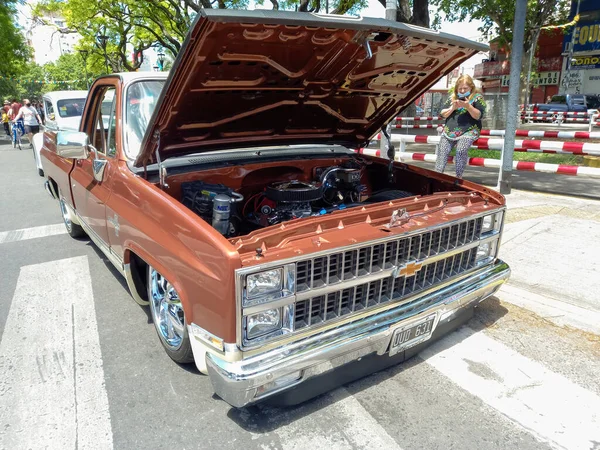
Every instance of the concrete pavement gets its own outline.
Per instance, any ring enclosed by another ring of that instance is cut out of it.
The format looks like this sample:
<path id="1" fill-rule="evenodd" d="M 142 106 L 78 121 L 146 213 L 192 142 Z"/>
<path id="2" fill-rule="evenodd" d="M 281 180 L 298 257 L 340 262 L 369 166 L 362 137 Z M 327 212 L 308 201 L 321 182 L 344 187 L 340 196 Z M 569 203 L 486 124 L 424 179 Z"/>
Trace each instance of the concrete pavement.
<path id="1" fill-rule="evenodd" d="M 513 191 L 507 198 L 508 210 L 500 253 L 501 257 L 510 264 L 512 271 L 511 279 L 501 290 L 498 298 L 531 310 L 561 326 L 568 325 L 600 335 L 600 238 L 600 201 L 595 200 L 520 191 Z"/>

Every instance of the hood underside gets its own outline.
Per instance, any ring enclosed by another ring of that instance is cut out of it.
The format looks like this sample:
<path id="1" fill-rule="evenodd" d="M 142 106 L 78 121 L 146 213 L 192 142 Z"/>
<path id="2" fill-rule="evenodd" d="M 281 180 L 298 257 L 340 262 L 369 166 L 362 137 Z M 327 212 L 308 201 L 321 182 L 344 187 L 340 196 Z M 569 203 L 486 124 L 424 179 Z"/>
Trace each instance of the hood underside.
<path id="1" fill-rule="evenodd" d="M 158 145 L 161 160 L 174 156 L 231 148 L 271 145 L 321 144 L 340 144 L 352 148 L 361 147 L 387 122 L 454 68 L 477 52 L 487 50 L 487 46 L 443 33 L 387 20 L 272 11 L 203 10 L 198 16 L 176 60 L 149 125 L 136 166 L 156 162 L 156 149 Z"/>

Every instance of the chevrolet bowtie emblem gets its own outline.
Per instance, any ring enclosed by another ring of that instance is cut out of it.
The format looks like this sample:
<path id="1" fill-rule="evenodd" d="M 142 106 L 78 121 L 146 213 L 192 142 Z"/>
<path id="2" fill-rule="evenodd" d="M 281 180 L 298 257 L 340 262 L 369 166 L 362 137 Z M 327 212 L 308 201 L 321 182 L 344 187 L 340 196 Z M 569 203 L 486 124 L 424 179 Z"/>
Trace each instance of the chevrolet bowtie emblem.
<path id="1" fill-rule="evenodd" d="M 422 267 L 424 264 L 416 262 L 411 262 L 401 267 L 397 267 L 393 270 L 392 275 L 395 279 L 401 276 L 408 277 L 415 275 Z"/>

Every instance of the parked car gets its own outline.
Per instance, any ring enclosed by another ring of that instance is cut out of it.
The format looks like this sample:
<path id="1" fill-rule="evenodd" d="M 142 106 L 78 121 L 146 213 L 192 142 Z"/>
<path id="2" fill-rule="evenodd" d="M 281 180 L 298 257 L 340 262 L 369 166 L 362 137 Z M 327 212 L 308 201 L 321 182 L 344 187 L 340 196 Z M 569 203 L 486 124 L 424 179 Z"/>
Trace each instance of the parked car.
<path id="1" fill-rule="evenodd" d="M 506 204 L 501 194 L 474 183 L 399 162 L 378 158 L 357 154 L 379 130 L 440 77 L 487 46 L 460 38 L 392 21 L 276 11 L 200 10 L 169 74 L 140 72 L 102 76 L 91 87 L 78 132 L 46 130 L 41 154 L 48 192 L 57 199 L 67 231 L 73 237 L 89 236 L 125 278 L 134 300 L 148 306 L 160 342 L 173 361 L 192 364 L 209 377 L 215 392 L 236 408 L 268 399 L 294 404 L 367 374 L 400 363 L 471 318 L 476 305 L 496 292 L 509 275 L 509 266 L 497 258 Z M 134 352 L 136 336 L 123 346 Z M 109 98 L 111 104 L 107 117 L 102 105 Z"/>
<path id="2" fill-rule="evenodd" d="M 563 95 L 554 95 L 549 103 L 540 103 L 533 105 L 533 111 L 542 112 L 546 111 L 569 112 L 587 112 L 588 109 L 597 109 L 600 101 L 597 95 L 569 94 L 565 94 Z"/>
<path id="3" fill-rule="evenodd" d="M 88 91 L 83 90 L 67 91 L 55 91 L 47 93 L 43 95 L 43 103 L 45 122 L 44 127 L 53 131 L 78 131 L 80 121 Z M 37 169 L 40 176 L 44 175 L 40 157 L 40 153 L 43 143 L 43 127 L 41 127 L 41 132 L 33 135 L 33 153 Z"/>

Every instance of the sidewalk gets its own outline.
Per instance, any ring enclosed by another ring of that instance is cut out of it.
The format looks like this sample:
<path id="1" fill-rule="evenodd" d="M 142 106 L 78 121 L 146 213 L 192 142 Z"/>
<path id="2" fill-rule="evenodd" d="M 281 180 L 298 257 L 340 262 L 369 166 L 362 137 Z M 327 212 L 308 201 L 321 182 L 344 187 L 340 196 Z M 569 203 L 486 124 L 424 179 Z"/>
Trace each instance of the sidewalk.
<path id="1" fill-rule="evenodd" d="M 508 209 L 500 252 L 500 256 L 511 266 L 512 274 L 509 282 L 503 286 L 498 296 L 502 300 L 524 307 L 560 325 L 576 327 L 600 335 L 600 201 L 514 190 L 507 198 Z"/>

